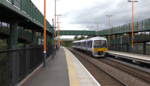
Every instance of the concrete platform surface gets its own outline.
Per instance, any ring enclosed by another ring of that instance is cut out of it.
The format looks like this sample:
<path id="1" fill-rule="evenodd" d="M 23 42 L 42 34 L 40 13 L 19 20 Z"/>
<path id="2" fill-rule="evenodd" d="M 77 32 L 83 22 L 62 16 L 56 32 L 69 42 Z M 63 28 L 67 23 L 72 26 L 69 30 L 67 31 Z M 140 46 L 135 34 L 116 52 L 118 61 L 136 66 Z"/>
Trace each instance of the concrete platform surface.
<path id="1" fill-rule="evenodd" d="M 68 70 L 67 65 L 66 58 L 65 54 L 64 49 L 60 48 L 60 49 L 55 56 L 53 60 L 52 58 L 46 65 L 46 68 L 43 68 L 33 77 L 32 78 L 26 85 L 27 86 L 69 86 L 69 81 Z"/>
<path id="2" fill-rule="evenodd" d="M 54 59 L 51 59 L 47 62 L 46 67 L 47 68 L 41 68 L 38 73 L 31 78 L 25 86 L 100 86 L 100 85 L 86 69 L 78 60 L 69 50 L 64 47 L 61 47 L 58 51 L 54 57 Z"/>

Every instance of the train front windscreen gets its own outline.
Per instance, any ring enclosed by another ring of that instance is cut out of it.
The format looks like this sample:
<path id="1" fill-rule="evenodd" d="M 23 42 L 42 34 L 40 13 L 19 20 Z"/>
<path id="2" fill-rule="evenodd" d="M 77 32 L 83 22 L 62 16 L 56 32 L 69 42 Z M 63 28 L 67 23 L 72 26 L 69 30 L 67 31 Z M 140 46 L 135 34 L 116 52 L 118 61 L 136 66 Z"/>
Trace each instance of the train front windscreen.
<path id="1" fill-rule="evenodd" d="M 107 45 L 106 40 L 95 40 L 94 43 L 94 48 L 98 48 L 107 47 Z"/>

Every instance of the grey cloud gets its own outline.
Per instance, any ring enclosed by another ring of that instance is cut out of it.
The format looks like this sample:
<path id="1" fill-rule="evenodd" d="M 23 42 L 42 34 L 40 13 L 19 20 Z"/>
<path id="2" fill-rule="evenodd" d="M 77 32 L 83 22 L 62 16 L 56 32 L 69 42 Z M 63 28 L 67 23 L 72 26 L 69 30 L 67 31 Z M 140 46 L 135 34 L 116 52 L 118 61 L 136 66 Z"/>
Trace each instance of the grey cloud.
<path id="1" fill-rule="evenodd" d="M 93 30 L 96 30 L 97 28 L 97 24 L 96 26 L 95 22 L 100 22 L 99 27 L 99 29 L 107 29 L 108 27 L 108 17 L 105 16 L 109 14 L 113 15 L 110 20 L 111 22 L 111 26 L 118 26 L 123 24 L 127 24 L 132 22 L 132 3 L 126 2 L 129 0 L 108 0 L 110 1 L 106 0 L 104 1 L 100 0 L 100 1 L 93 2 L 89 7 L 78 10 L 73 10 L 69 12 L 63 13 L 65 15 L 61 17 L 64 18 L 70 18 L 70 20 L 68 24 L 79 24 L 84 27 L 86 28 L 88 26 L 94 26 Z M 150 0 L 139 0 L 139 2 L 137 3 L 135 3 L 134 10 L 134 21 L 140 21 L 145 19 L 149 17 L 150 12 L 149 3 L 150 5 Z"/>

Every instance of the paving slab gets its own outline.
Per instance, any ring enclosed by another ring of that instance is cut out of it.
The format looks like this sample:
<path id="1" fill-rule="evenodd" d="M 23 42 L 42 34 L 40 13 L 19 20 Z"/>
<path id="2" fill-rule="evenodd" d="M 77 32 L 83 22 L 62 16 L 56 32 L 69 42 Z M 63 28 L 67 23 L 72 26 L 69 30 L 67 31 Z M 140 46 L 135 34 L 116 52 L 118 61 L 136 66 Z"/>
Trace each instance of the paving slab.
<path id="1" fill-rule="evenodd" d="M 66 59 L 65 53 L 63 48 L 60 48 L 54 57 L 54 59 L 52 59 L 46 64 L 46 68 L 43 68 L 33 77 L 32 78 L 26 85 L 27 86 L 69 86 L 69 80 L 68 71 Z"/>

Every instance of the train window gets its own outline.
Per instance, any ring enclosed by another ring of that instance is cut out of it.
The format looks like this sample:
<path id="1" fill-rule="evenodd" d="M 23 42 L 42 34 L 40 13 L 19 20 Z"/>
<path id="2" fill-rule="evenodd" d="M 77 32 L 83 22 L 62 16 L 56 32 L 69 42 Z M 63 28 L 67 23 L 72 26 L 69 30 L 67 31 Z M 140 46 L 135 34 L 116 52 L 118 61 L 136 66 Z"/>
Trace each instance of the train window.
<path id="1" fill-rule="evenodd" d="M 106 46 L 106 41 L 105 40 L 101 40 L 101 46 Z"/>
<path id="2" fill-rule="evenodd" d="M 91 48 L 92 46 L 92 41 L 88 41 L 87 43 L 87 47 Z"/>
<path id="3" fill-rule="evenodd" d="M 94 46 L 101 46 L 100 41 L 101 40 L 95 40 L 94 42 Z"/>
<path id="4" fill-rule="evenodd" d="M 95 40 L 94 43 L 94 47 L 101 47 L 106 46 L 106 40 Z"/>
<path id="5" fill-rule="evenodd" d="M 81 43 L 79 41 L 79 46 L 81 46 Z"/>

